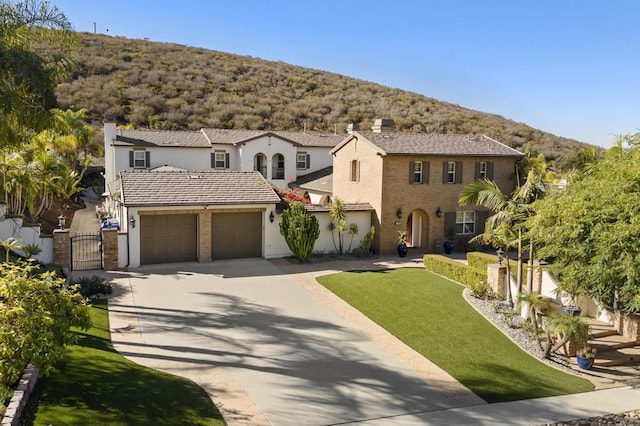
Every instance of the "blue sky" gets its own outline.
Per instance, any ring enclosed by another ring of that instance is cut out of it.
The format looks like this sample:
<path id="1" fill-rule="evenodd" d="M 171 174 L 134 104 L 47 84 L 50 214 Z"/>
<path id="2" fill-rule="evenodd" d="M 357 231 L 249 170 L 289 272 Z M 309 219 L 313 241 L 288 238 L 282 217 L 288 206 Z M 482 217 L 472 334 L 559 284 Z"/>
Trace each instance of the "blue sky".
<path id="1" fill-rule="evenodd" d="M 633 0 L 600 1 L 596 0 L 488 0 L 386 1 L 368 0 L 297 0 L 172 1 L 162 0 L 51 0 L 69 18 L 76 30 L 93 32 L 95 22 L 98 33 L 171 42 L 278 61 L 337 73 L 411 91 L 469 108 L 497 114 L 555 134 L 609 147 L 617 134 L 636 133 L 640 126 L 640 2 Z"/>

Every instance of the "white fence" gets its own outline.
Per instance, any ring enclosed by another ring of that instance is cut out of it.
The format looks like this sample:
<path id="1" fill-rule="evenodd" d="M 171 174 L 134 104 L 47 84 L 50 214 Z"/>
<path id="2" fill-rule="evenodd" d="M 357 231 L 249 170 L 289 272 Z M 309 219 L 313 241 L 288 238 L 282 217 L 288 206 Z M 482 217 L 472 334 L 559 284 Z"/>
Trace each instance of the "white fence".
<path id="1" fill-rule="evenodd" d="M 40 236 L 40 225 L 24 225 L 21 217 L 6 216 L 6 206 L 0 203 L 0 240 L 4 241 L 10 238 L 14 238 L 20 241 L 22 245 L 35 244 L 40 247 L 41 253 L 32 257 L 44 264 L 49 264 L 53 262 L 53 236 Z M 25 253 L 20 250 L 15 251 L 23 256 Z"/>

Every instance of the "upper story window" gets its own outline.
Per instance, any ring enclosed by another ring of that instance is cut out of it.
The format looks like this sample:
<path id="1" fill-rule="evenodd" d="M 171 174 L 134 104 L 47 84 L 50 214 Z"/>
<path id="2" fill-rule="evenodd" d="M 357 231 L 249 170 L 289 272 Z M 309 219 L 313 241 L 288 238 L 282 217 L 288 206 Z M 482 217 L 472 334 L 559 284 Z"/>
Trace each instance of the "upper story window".
<path id="1" fill-rule="evenodd" d="M 456 175 L 456 171 L 455 162 L 447 162 L 447 183 L 455 183 L 456 179 L 455 180 Z"/>
<path id="2" fill-rule="evenodd" d="M 423 177 L 422 162 L 416 161 L 418 162 L 413 162 L 413 183 L 422 183 L 423 179 Z"/>
<path id="3" fill-rule="evenodd" d="M 229 154 L 225 151 L 215 151 L 212 155 L 212 168 L 219 169 L 229 169 Z"/>
<path id="4" fill-rule="evenodd" d="M 475 234 L 475 211 L 456 211 L 456 234 Z"/>
<path id="5" fill-rule="evenodd" d="M 358 182 L 360 177 L 360 162 L 357 160 L 353 160 L 351 161 L 350 180 L 354 182 Z"/>
<path id="6" fill-rule="evenodd" d="M 285 179 L 285 160 L 283 154 L 275 154 L 272 159 L 272 179 Z"/>
<path id="7" fill-rule="evenodd" d="M 310 167 L 310 155 L 305 152 L 298 152 L 296 158 L 296 168 L 299 169 L 309 169 Z"/>
<path id="8" fill-rule="evenodd" d="M 129 166 L 133 168 L 146 168 L 150 167 L 150 152 L 143 150 L 133 150 L 129 152 Z"/>
<path id="9" fill-rule="evenodd" d="M 462 183 L 462 162 L 448 161 L 443 162 L 443 183 L 448 184 Z"/>
<path id="10" fill-rule="evenodd" d="M 493 179 L 493 162 L 479 161 L 476 164 L 476 168 L 475 179 Z"/>

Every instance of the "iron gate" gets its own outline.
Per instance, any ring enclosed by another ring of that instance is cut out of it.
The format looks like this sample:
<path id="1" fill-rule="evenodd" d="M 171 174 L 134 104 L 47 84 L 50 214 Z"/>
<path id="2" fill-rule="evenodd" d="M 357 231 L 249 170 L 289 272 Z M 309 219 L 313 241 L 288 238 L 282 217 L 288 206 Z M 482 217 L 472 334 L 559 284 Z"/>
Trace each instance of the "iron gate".
<path id="1" fill-rule="evenodd" d="M 71 266 L 73 271 L 86 270 L 97 270 L 103 268 L 102 243 L 101 231 L 97 233 L 85 234 L 78 234 L 71 237 Z"/>

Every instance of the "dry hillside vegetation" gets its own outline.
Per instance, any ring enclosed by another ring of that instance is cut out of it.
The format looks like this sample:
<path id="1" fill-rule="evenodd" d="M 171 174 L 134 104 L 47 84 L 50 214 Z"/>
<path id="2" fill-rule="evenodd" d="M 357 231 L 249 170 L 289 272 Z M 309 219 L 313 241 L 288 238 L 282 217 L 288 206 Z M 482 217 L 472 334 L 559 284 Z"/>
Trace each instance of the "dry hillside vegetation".
<path id="1" fill-rule="evenodd" d="M 115 115 L 121 124 L 160 129 L 198 129 L 202 127 L 281 130 L 315 130 L 329 132 L 344 132 L 348 123 L 355 123 L 368 130 L 376 117 L 393 118 L 399 131 L 412 132 L 482 133 L 518 149 L 544 153 L 550 159 L 566 154 L 574 146 L 583 144 L 574 140 L 555 136 L 497 115 L 479 112 L 410 92 L 332 73 L 249 57 L 174 44 L 82 33 L 78 33 L 80 42 L 76 58 L 78 69 L 69 81 L 59 83 L 56 92 L 61 108 L 85 108 L 89 110 L 93 124 L 99 127 L 105 114 Z"/>

